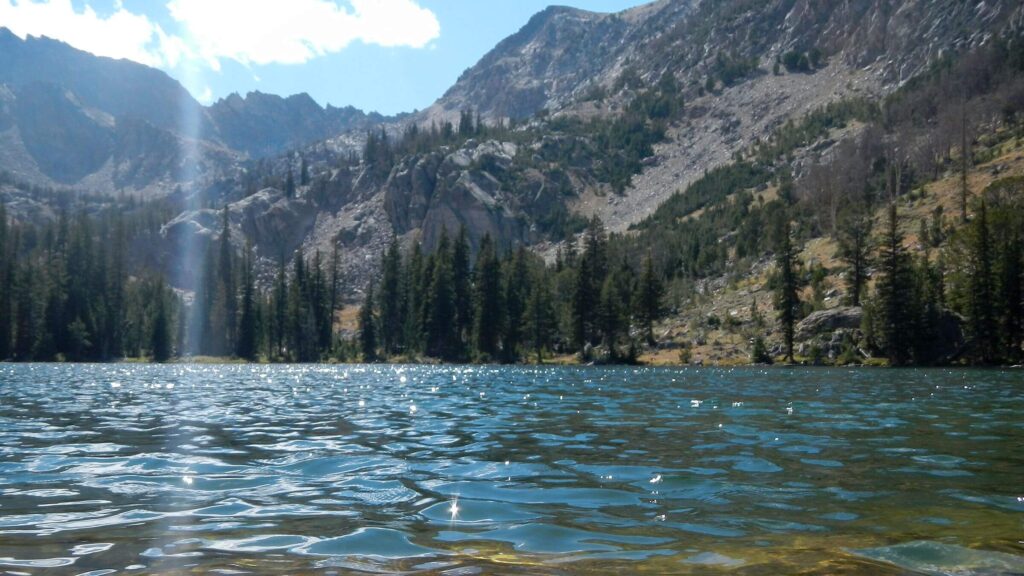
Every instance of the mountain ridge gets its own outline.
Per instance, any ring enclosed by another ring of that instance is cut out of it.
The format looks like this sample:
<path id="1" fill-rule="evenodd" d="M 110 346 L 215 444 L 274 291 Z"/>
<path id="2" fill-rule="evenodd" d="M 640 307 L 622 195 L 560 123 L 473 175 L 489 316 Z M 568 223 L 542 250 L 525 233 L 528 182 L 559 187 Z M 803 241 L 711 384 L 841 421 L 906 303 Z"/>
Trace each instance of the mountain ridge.
<path id="1" fill-rule="evenodd" d="M 24 153 L 7 154 L 8 161 L 21 160 L 0 167 L 26 180 L 43 185 L 86 186 L 96 189 L 133 190 L 150 195 L 166 194 L 184 179 L 187 171 L 180 165 L 126 179 L 104 177 L 104 165 L 124 162 L 149 163 L 145 158 L 114 157 L 112 144 L 120 122 L 136 125 L 141 120 L 156 130 L 149 132 L 158 140 L 175 139 L 183 152 L 195 147 L 188 141 L 199 140 L 206 149 L 223 149 L 213 156 L 224 156 L 226 163 L 215 162 L 214 173 L 247 158 L 266 158 L 347 132 L 366 129 L 389 119 L 375 113 L 367 114 L 352 107 L 319 106 L 306 92 L 287 97 L 253 92 L 244 97 L 234 95 L 204 107 L 176 80 L 160 70 L 128 60 L 94 56 L 56 39 L 28 36 L 23 40 L 6 28 L 0 27 L 0 86 L 5 86 L 0 111 L 0 131 L 19 124 L 20 130 L 7 135 L 8 146 L 21 147 Z M 71 153 L 92 157 L 87 161 L 76 159 L 64 170 L 57 150 L 44 150 L 40 140 L 62 141 Z M 51 95 L 62 92 L 72 96 L 65 99 L 49 97 L 41 101 L 17 96 L 42 90 Z M 78 133 L 62 130 L 70 125 L 78 125 Z M 89 138 L 75 140 L 84 132 L 95 133 Z"/>

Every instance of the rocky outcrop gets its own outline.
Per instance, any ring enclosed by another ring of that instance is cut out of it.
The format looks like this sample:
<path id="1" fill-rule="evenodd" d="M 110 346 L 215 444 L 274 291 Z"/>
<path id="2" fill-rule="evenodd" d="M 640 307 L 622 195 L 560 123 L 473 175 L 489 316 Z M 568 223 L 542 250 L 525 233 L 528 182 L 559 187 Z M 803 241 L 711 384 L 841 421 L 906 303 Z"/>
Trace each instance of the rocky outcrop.
<path id="1" fill-rule="evenodd" d="M 444 159 L 443 153 L 438 152 L 404 158 L 393 171 L 384 189 L 384 205 L 397 234 L 404 234 L 421 226 L 429 208 L 437 185 L 438 171 Z"/>
<path id="2" fill-rule="evenodd" d="M 508 185 L 518 147 L 510 142 L 487 141 L 480 143 L 470 140 L 462 148 L 411 156 L 403 160 L 392 172 L 384 188 L 384 205 L 396 234 L 403 235 L 418 230 L 425 248 L 429 250 L 436 244 L 444 230 L 452 234 L 465 227 L 471 244 L 476 246 L 486 234 L 503 243 L 521 242 L 529 239 L 521 209 L 532 200 L 526 187 L 515 191 Z"/>
<path id="3" fill-rule="evenodd" d="M 801 340 L 806 340 L 816 336 L 831 334 L 841 329 L 852 330 L 860 328 L 863 318 L 863 309 L 859 307 L 842 307 L 814 312 L 798 323 L 795 330 L 796 337 Z"/>

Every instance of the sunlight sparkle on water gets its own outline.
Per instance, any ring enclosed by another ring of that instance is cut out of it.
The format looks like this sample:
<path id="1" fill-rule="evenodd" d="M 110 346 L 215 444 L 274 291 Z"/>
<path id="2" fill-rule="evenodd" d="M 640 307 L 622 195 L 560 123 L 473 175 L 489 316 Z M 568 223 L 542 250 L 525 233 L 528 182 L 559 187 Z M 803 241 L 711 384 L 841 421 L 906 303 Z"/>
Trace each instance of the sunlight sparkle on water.
<path id="1" fill-rule="evenodd" d="M 869 548 L 906 559 L 912 551 L 953 553 L 946 573 L 970 573 L 974 559 L 1006 562 L 1007 556 L 989 557 L 989 550 L 1021 551 L 1020 515 L 1024 505 L 1021 462 L 1010 457 L 1023 439 L 1016 407 L 1024 403 L 1020 374 L 985 371 L 969 393 L 940 372 L 822 371 L 693 371 L 569 368 L 564 369 L 411 367 L 349 368 L 353 381 L 340 381 L 340 367 L 0 366 L 0 444 L 3 448 L 0 565 L 13 556 L 26 573 L 46 567 L 41 562 L 73 562 L 75 574 L 138 566 L 143 573 L 211 573 L 235 561 L 257 573 L 306 573 L 351 562 L 388 574 L 413 565 L 459 573 L 505 573 L 519 569 L 504 563 L 514 552 L 530 564 L 520 570 L 589 575 L 596 565 L 608 572 L 657 574 L 732 569 L 722 558 L 746 557 L 759 574 L 812 573 L 817 566 L 850 576 L 922 572 L 881 572 L 875 557 L 866 564 L 856 557 Z M 787 416 L 788 398 L 800 399 L 801 417 Z M 945 402 L 923 402 L 939 381 Z M 108 549 L 72 547 L 75 542 L 107 543 Z M 931 544 L 891 548 L 911 537 Z M 699 393 L 699 409 L 680 410 Z"/>

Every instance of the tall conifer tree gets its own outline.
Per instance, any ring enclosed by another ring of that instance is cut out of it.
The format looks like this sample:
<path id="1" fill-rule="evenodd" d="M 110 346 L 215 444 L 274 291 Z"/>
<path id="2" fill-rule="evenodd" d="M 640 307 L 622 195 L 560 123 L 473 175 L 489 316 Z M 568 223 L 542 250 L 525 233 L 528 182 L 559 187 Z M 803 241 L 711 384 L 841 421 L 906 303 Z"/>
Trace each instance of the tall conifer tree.
<path id="1" fill-rule="evenodd" d="M 785 219 L 782 223 L 777 239 L 778 244 L 776 250 L 777 282 L 775 298 L 775 304 L 779 314 L 779 320 L 784 340 L 786 361 L 794 362 L 794 330 L 801 306 L 799 295 L 799 286 L 797 253 L 792 240 L 792 233 L 789 220 Z"/>

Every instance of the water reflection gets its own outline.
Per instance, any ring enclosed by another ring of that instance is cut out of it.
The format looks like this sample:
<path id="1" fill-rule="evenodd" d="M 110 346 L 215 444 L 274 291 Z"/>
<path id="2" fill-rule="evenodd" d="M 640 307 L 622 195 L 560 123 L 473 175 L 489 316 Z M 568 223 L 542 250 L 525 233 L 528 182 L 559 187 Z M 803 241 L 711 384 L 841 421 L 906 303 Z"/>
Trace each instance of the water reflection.
<path id="1" fill-rule="evenodd" d="M 164 573 L 192 571 L 297 572 L 322 568 L 343 571 L 493 572 L 804 573 L 1019 573 L 1024 499 L 1021 493 L 1024 383 L 1017 372 L 562 369 L 470 367 L 54 366 L 0 366 L 0 568 L 14 571 L 64 569 L 79 573 L 108 569 Z"/>

